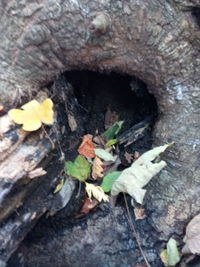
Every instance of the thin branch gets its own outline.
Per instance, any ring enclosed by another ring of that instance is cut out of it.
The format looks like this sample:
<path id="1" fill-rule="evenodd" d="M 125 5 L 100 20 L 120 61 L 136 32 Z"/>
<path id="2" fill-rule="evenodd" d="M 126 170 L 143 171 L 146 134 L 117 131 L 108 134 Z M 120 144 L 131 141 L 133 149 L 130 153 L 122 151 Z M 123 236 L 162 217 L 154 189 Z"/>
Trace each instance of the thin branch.
<path id="1" fill-rule="evenodd" d="M 78 193 L 77 194 L 75 198 L 78 199 L 80 195 L 81 191 L 81 181 L 79 181 Z"/>
<path id="2" fill-rule="evenodd" d="M 53 141 L 49 135 L 48 135 L 47 131 L 46 131 L 44 126 L 42 124 L 42 129 L 44 132 L 46 136 L 49 140 L 51 144 L 53 149 L 55 148 L 55 145 Z"/>
<path id="3" fill-rule="evenodd" d="M 133 232 L 133 236 L 134 236 L 138 245 L 140 251 L 142 255 L 147 266 L 147 267 L 151 267 L 146 257 L 146 255 L 145 255 L 140 243 L 140 238 L 138 233 L 137 233 L 135 228 L 133 224 L 130 212 L 127 201 L 125 194 L 123 192 L 125 204 L 128 215 L 128 221 L 131 228 Z"/>

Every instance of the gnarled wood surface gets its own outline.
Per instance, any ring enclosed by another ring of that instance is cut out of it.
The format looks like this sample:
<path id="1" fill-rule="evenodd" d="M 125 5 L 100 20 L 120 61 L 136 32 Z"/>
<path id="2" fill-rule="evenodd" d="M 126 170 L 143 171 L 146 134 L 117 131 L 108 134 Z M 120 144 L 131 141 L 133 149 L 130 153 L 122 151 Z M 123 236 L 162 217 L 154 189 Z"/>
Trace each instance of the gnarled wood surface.
<path id="1" fill-rule="evenodd" d="M 199 156 L 200 135 L 199 131 L 200 121 L 200 79 L 199 75 L 200 67 L 199 53 L 200 33 L 198 22 L 198 16 L 194 13 L 195 8 L 199 8 L 199 0 L 185 1 L 173 0 L 169 1 L 149 0 L 140 1 L 134 0 L 123 1 L 119 0 L 98 1 L 92 0 L 87 1 L 81 0 L 72 1 L 64 0 L 31 2 L 9 1 L 0 1 L 0 13 L 1 17 L 0 30 L 2 34 L 0 49 L 1 60 L 0 65 L 0 103 L 4 105 L 6 110 L 30 97 L 44 85 L 51 81 L 62 71 L 76 69 L 85 69 L 105 71 L 115 71 L 137 76 L 147 84 L 149 91 L 156 96 L 160 114 L 154 132 L 154 145 L 174 141 L 175 145 L 170 149 L 165 159 L 169 165 L 168 169 L 164 171 L 155 179 L 149 187 L 147 207 L 152 210 L 151 219 L 155 228 L 167 239 L 172 233 L 182 234 L 185 223 L 200 210 L 200 205 L 198 200 L 200 180 Z"/>
<path id="2" fill-rule="evenodd" d="M 0 169 L 0 249 L 0 260 L 6 262 L 9 258 L 11 254 L 15 251 L 19 244 L 41 216 L 48 211 L 52 214 L 66 206 L 71 196 L 74 189 L 74 183 L 67 179 L 63 188 L 58 194 L 54 195 L 53 191 L 63 172 L 63 163 L 55 160 L 56 167 L 48 168 L 48 173 L 43 170 L 52 159 L 50 153 L 58 140 L 55 129 L 59 124 L 55 124 L 53 128 L 49 130 L 49 135 L 42 129 L 34 133 L 24 131 L 18 126 L 12 122 L 8 115 L 0 117 L 0 134 L 1 138 L 0 143 L 1 152 Z"/>

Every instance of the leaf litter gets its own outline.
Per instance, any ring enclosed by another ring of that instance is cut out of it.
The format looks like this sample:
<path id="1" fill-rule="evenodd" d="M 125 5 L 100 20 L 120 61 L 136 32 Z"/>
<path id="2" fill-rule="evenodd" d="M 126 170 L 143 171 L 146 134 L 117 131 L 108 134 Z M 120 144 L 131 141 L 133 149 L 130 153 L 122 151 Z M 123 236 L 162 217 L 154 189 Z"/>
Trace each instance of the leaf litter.
<path id="1" fill-rule="evenodd" d="M 115 161 L 115 157 L 110 153 L 104 149 L 98 148 L 96 149 L 95 150 L 95 155 L 104 160 L 105 161 L 110 161 L 114 162 Z"/>
<path id="2" fill-rule="evenodd" d="M 78 149 L 79 154 L 80 154 L 84 156 L 89 158 L 93 158 L 95 157 L 94 148 L 94 143 L 92 141 L 92 135 L 88 135 L 90 134 L 84 136 L 81 144 Z"/>
<path id="3" fill-rule="evenodd" d="M 85 215 L 89 213 L 90 211 L 96 207 L 99 202 L 95 199 L 92 199 L 86 198 L 84 201 L 83 205 L 81 209 L 80 213 Z"/>
<path id="4" fill-rule="evenodd" d="M 194 254 L 200 254 L 200 214 L 198 214 L 190 221 L 186 228 L 186 232 L 185 236 L 183 240 L 185 243 L 184 248 L 183 246 L 182 253 L 185 254 L 191 253 Z"/>
<path id="5" fill-rule="evenodd" d="M 165 144 L 167 145 L 160 146 L 153 149 L 145 153 L 136 160 L 131 166 L 131 167 L 125 169 L 114 183 L 112 186 L 111 194 L 114 196 L 118 195 L 121 192 L 127 193 L 132 197 L 140 204 L 142 204 L 146 191 L 146 190 L 142 188 L 158 173 L 167 165 L 165 161 L 161 160 L 161 161 L 157 163 L 153 163 L 152 161 L 156 159 L 160 154 L 161 153 L 165 151 L 171 144 Z"/>
<path id="6" fill-rule="evenodd" d="M 116 196 L 120 193 L 127 193 L 140 204 L 142 204 L 146 191 L 143 187 L 159 172 L 168 164 L 162 160 L 156 161 L 161 153 L 165 151 L 171 144 L 167 144 L 155 148 L 143 154 L 141 157 L 139 153 L 134 156 L 126 152 L 124 156 L 129 164 L 134 161 L 131 166 L 119 172 L 116 167 L 114 171 L 107 173 L 104 177 L 104 167 L 110 164 L 114 164 L 118 157 L 118 152 L 115 147 L 120 139 L 119 144 L 127 143 L 123 146 L 127 146 L 135 142 L 142 137 L 144 132 L 149 125 L 149 120 L 145 125 L 143 122 L 136 125 L 126 132 L 117 138 L 118 133 L 121 131 L 124 121 L 115 121 L 113 125 L 109 128 L 101 135 L 97 135 L 93 138 L 90 134 L 85 135 L 78 149 L 79 154 L 74 161 L 66 161 L 64 168 L 66 174 L 72 178 L 76 179 L 80 182 L 85 182 L 85 189 L 88 196 L 85 200 L 81 210 L 81 214 L 87 214 L 96 206 L 98 202 L 109 202 L 109 195 L 105 193 L 111 192 L 111 195 Z M 52 125 L 54 122 L 53 101 L 47 97 L 41 104 L 36 100 L 32 100 L 21 107 L 21 109 L 11 109 L 8 114 L 16 124 L 22 124 L 22 129 L 26 131 L 37 131 L 43 124 Z M 195 217 L 187 227 L 186 236 L 184 240 L 187 243 L 183 249 L 183 253 L 199 253 L 199 233 L 197 229 L 199 228 L 199 219 Z M 161 252 L 160 256 L 166 266 L 173 266 L 181 260 L 177 248 L 176 241 L 171 238 L 167 244 L 167 249 Z M 146 216 L 142 208 L 134 209 L 136 219 L 144 219 Z M 95 180 L 98 178 L 103 179 L 100 185 L 86 182 L 87 179 L 91 179 L 91 177 Z M 54 194 L 58 192 L 62 189 L 64 182 L 63 177 L 54 190 Z M 150 266 L 140 246 L 140 242 L 137 240 L 138 245 L 147 265 Z M 75 131 L 77 126 L 72 117 L 72 130 Z M 125 195 L 124 196 L 128 214 L 129 212 Z M 133 224 L 129 223 L 132 225 L 134 234 L 136 234 Z M 0 110 L 4 109 L 1 105 Z M 114 120 L 116 120 L 116 115 Z"/>
<path id="7" fill-rule="evenodd" d="M 92 196 L 100 202 L 103 201 L 108 202 L 109 200 L 109 199 L 108 195 L 105 194 L 103 190 L 100 186 L 96 186 L 90 183 L 86 183 L 88 182 L 84 183 L 86 184 L 86 191 L 90 200 L 92 198 Z"/>
<path id="8" fill-rule="evenodd" d="M 164 264 L 166 266 L 175 266 L 180 260 L 180 254 L 177 245 L 177 241 L 174 239 L 172 238 L 171 237 L 167 243 L 167 248 L 161 251 L 160 256 L 161 260 Z"/>
<path id="9" fill-rule="evenodd" d="M 79 180 L 80 181 L 84 181 L 89 177 L 91 169 L 90 163 L 87 160 L 87 159 L 80 155 L 78 155 L 75 160 L 74 162 L 70 161 L 65 162 L 65 171 L 67 175 L 71 177 Z"/>
<path id="10" fill-rule="evenodd" d="M 96 179 L 99 178 L 103 177 L 104 174 L 103 173 L 104 170 L 102 166 L 103 164 L 102 160 L 96 156 L 93 162 L 92 173 L 92 178 Z"/>
<path id="11" fill-rule="evenodd" d="M 161 160 L 158 162 L 154 162 L 162 152 L 163 152 L 172 144 L 167 144 L 154 148 L 140 156 L 138 151 L 136 156 L 126 152 L 125 156 L 129 162 L 134 161 L 131 166 L 121 171 L 118 171 L 118 165 L 122 162 L 117 160 L 119 157 L 119 147 L 118 151 L 113 144 L 116 144 L 117 140 L 117 135 L 120 131 L 124 122 L 125 121 L 117 121 L 101 135 L 107 139 L 103 139 L 97 132 L 95 137 L 87 133 L 83 138 L 82 142 L 78 149 L 79 154 L 74 161 L 69 161 L 65 162 L 65 173 L 69 176 L 82 182 L 93 179 L 93 184 L 86 182 L 86 191 L 90 199 L 94 196 L 99 202 L 108 200 L 108 196 L 101 193 L 111 193 L 112 196 L 116 196 L 121 192 L 129 194 L 137 203 L 142 204 L 146 191 L 143 187 L 159 172 L 167 165 L 165 161 Z M 110 140 L 109 147 L 107 147 Z"/>
<path id="12" fill-rule="evenodd" d="M 121 131 L 124 121 L 117 121 L 101 135 L 97 133 L 94 137 L 92 135 L 88 134 L 84 136 L 81 144 L 78 149 L 79 154 L 74 161 L 67 161 L 65 164 L 65 173 L 71 177 L 85 183 L 85 191 L 87 195 L 85 199 L 80 213 L 83 215 L 88 213 L 101 202 L 110 202 L 109 193 L 111 196 L 116 196 L 120 193 L 128 193 L 136 202 L 142 205 L 146 190 L 144 188 L 152 178 L 162 170 L 167 164 L 167 163 L 159 158 L 159 155 L 165 151 L 171 144 L 167 144 L 153 148 L 141 155 L 136 150 L 134 154 L 125 153 L 124 157 L 131 166 L 123 169 L 122 171 L 118 169 L 119 164 L 121 164 L 120 155 L 119 157 L 120 149 L 118 142 L 118 133 Z M 136 220 L 143 220 L 146 216 L 143 207 L 139 207 L 134 209 Z M 139 247 L 147 266 L 150 266 L 141 247 Z M 124 194 L 126 207 L 128 212 L 128 207 L 125 195 Z M 132 224 L 134 235 L 138 235 Z M 131 225 L 131 218 L 129 214 L 129 222 Z M 140 244 L 139 238 L 136 243 Z M 136 137 L 133 134 L 135 142 Z"/>
<path id="13" fill-rule="evenodd" d="M 134 209 L 135 219 L 138 220 L 142 220 L 146 218 L 145 209 L 136 207 Z"/>
<path id="14" fill-rule="evenodd" d="M 114 138 L 120 131 L 123 125 L 124 121 L 118 121 L 114 123 L 113 126 L 112 126 L 103 133 L 102 135 L 106 137 L 108 141 L 114 139 Z"/>

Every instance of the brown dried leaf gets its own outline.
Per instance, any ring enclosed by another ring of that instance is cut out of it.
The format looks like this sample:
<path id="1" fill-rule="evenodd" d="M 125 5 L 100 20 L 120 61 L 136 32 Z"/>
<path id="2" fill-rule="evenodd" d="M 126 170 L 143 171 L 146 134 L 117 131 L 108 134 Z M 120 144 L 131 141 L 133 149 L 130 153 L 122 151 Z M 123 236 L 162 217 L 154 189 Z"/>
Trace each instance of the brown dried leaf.
<path id="1" fill-rule="evenodd" d="M 111 127 L 114 123 L 118 121 L 119 117 L 119 116 L 115 111 L 111 111 L 110 107 L 108 107 L 108 108 L 105 115 L 105 129 L 107 129 Z"/>
<path id="2" fill-rule="evenodd" d="M 83 140 L 81 144 L 78 149 L 79 154 L 80 154 L 88 158 L 94 158 L 95 156 L 94 149 L 94 145 L 92 141 L 92 136 L 88 134 L 83 137 Z"/>
<path id="3" fill-rule="evenodd" d="M 103 170 L 104 170 L 102 166 L 103 164 L 103 163 L 100 158 L 96 157 L 95 158 L 93 162 L 92 173 L 92 177 L 95 179 L 103 177 Z"/>
<path id="4" fill-rule="evenodd" d="M 76 131 L 77 127 L 77 123 L 73 115 L 69 113 L 68 116 L 68 123 L 70 128 L 72 132 Z"/>
<path id="5" fill-rule="evenodd" d="M 136 160 L 141 156 L 139 152 L 137 151 L 135 151 L 133 156 L 134 160 Z"/>
<path id="6" fill-rule="evenodd" d="M 106 138 L 104 136 L 96 135 L 93 139 L 94 143 L 103 147 L 104 147 L 106 142 Z"/>
<path id="7" fill-rule="evenodd" d="M 133 160 L 133 155 L 127 152 L 125 152 L 124 156 L 128 163 L 131 163 Z"/>
<path id="8" fill-rule="evenodd" d="M 98 202 L 96 199 L 92 199 L 86 198 L 80 212 L 82 214 L 88 214 L 93 208 L 97 206 Z"/>
<path id="9" fill-rule="evenodd" d="M 184 242 L 186 243 L 182 250 L 182 253 L 185 254 L 189 253 L 196 254 L 200 254 L 200 214 L 199 214 L 192 219 L 187 226 L 186 230 L 186 234 L 184 238 Z"/>
<path id="10" fill-rule="evenodd" d="M 134 212 L 136 220 L 142 220 L 142 219 L 146 218 L 145 209 L 139 208 L 134 208 Z"/>

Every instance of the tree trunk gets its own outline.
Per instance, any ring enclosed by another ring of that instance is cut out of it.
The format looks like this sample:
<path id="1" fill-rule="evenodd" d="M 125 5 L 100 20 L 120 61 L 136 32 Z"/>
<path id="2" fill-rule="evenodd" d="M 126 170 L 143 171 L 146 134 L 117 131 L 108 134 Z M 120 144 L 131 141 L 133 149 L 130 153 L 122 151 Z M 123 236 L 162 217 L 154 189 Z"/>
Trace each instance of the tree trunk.
<path id="1" fill-rule="evenodd" d="M 80 69 L 124 73 L 138 77 L 147 84 L 149 90 L 156 98 L 159 110 L 159 117 L 154 130 L 154 145 L 164 144 L 171 141 L 175 143 L 166 154 L 165 159 L 169 166 L 147 186 L 148 192 L 146 200 L 148 210 L 152 211 L 149 219 L 155 229 L 161 233 L 161 238 L 167 238 L 173 233 L 182 234 L 187 221 L 200 210 L 200 205 L 198 201 L 200 180 L 199 153 L 200 136 L 199 131 L 200 119 L 199 114 L 200 88 L 200 79 L 199 75 L 200 67 L 199 53 L 200 35 L 199 23 L 200 5 L 198 0 L 188 1 L 171 0 L 167 1 L 151 0 L 139 1 L 135 0 L 121 1 L 74 0 L 40 1 L 0 1 L 1 22 L 0 27 L 2 35 L 0 47 L 0 86 L 1 90 L 0 103 L 4 105 L 5 110 L 18 105 L 31 98 L 43 87 L 56 78 L 61 72 Z"/>

